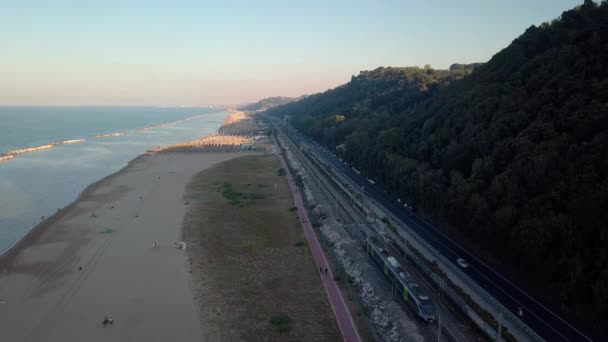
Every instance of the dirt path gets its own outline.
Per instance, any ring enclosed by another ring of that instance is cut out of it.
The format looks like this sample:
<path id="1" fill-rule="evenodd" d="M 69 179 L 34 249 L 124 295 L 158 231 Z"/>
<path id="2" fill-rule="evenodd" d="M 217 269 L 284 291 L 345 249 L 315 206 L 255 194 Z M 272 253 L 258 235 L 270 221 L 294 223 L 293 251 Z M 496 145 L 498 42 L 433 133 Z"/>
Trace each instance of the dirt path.
<path id="1" fill-rule="evenodd" d="M 314 258 L 315 264 L 319 267 L 325 269 L 327 273 L 322 279 L 328 297 L 341 331 L 344 340 L 348 342 L 353 342 L 361 340 L 347 306 L 335 281 L 333 274 L 308 217 L 300 194 L 289 171 L 287 171 L 288 183 L 293 195 L 299 216 Z M 279 155 L 280 162 L 286 170 L 288 169 L 283 157 Z"/>

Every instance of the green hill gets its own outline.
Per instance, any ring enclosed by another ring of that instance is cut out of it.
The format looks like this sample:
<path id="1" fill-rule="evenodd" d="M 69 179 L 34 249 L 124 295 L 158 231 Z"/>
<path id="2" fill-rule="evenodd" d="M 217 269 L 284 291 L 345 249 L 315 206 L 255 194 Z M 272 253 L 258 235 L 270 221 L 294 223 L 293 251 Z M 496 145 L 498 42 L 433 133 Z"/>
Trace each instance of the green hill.
<path id="1" fill-rule="evenodd" d="M 345 85 L 267 111 L 276 116 L 287 115 L 295 126 L 331 148 L 344 144 L 343 157 L 363 172 L 463 240 L 480 248 L 479 252 L 500 263 L 516 278 L 570 318 L 574 316 L 591 325 L 598 335 L 606 336 L 604 327 L 608 320 L 608 3 L 596 4 L 587 0 L 584 5 L 565 12 L 553 22 L 531 27 L 484 65 L 453 65 L 448 71 L 429 68 L 383 68 L 362 72 Z"/>
<path id="2" fill-rule="evenodd" d="M 278 96 L 274 97 L 265 98 L 254 103 L 243 105 L 238 107 L 239 110 L 250 111 L 255 111 L 268 109 L 276 106 L 285 104 L 289 103 L 298 99 L 299 98 L 287 97 L 282 97 Z"/>

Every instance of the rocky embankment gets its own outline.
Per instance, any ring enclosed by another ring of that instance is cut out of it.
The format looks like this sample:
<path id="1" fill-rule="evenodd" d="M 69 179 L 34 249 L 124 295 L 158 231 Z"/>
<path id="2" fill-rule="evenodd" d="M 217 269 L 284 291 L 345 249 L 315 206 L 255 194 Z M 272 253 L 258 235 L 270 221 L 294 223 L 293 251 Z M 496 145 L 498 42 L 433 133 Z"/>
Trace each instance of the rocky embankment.
<path id="1" fill-rule="evenodd" d="M 342 268 L 351 280 L 358 291 L 359 298 L 370 318 L 375 331 L 382 341 L 391 342 L 404 342 L 407 340 L 399 333 L 399 325 L 395 323 L 398 319 L 390 317 L 386 309 L 386 304 L 376 293 L 372 284 L 366 278 L 359 264 L 348 257 L 346 252 L 342 246 L 345 242 L 343 238 L 338 231 L 337 223 L 328 224 L 323 222 L 319 229 L 323 238 L 331 244 L 333 253 Z M 315 218 L 317 222 L 321 222 L 320 213 L 313 195 L 306 182 L 308 175 L 289 149 L 285 149 L 285 155 L 290 167 L 294 170 L 296 175 L 300 176 L 304 180 L 303 185 L 303 192 L 308 206 L 313 208 L 311 216 Z M 286 145 L 279 136 L 279 141 L 283 147 Z"/>

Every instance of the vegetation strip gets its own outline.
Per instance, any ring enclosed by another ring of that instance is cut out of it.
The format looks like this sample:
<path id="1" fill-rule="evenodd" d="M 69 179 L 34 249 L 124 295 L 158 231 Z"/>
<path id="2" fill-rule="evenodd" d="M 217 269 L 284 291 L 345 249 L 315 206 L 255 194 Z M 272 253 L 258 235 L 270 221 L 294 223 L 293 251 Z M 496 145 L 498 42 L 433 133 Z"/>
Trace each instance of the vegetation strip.
<path id="1" fill-rule="evenodd" d="M 293 205 L 285 177 L 275 175 L 279 165 L 274 155 L 257 155 L 238 158 L 220 164 L 197 175 L 190 184 L 185 200 L 189 203 L 183 226 L 192 275 L 193 288 L 196 295 L 206 340 L 257 340 L 259 336 L 289 341 L 304 340 L 323 341 L 340 339 L 340 334 L 322 287 L 309 249 L 301 246 L 305 239 L 295 213 L 288 209 Z"/>

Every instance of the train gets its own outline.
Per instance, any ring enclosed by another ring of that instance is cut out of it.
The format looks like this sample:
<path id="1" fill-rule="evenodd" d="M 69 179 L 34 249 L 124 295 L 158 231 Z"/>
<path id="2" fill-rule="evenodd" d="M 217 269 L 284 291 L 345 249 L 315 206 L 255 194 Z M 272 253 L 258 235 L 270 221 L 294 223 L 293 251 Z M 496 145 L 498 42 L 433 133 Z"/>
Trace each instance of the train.
<path id="1" fill-rule="evenodd" d="M 421 320 L 428 323 L 432 323 L 436 320 L 435 305 L 427 293 L 416 281 L 409 273 L 402 268 L 399 262 L 384 249 L 377 246 L 368 239 L 368 253 L 371 258 L 380 268 L 387 277 L 395 285 L 400 298 L 408 305 Z"/>

